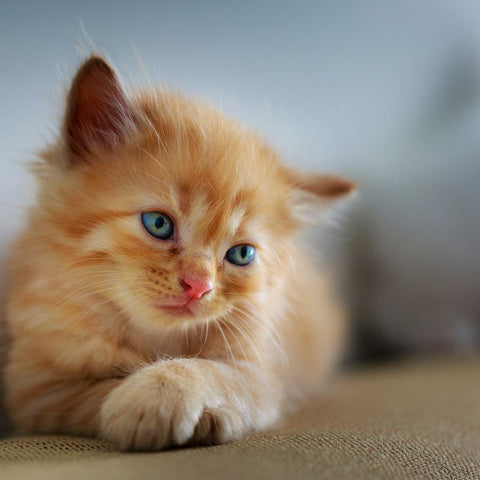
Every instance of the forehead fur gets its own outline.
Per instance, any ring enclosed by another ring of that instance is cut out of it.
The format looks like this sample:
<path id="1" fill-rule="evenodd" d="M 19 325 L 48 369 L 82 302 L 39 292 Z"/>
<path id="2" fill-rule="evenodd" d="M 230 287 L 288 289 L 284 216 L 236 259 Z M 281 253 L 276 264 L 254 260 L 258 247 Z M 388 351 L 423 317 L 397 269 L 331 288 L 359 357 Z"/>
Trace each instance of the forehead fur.
<path id="1" fill-rule="evenodd" d="M 188 100 L 179 95 L 169 95 L 158 91 L 139 95 L 136 102 L 145 122 L 141 132 L 141 143 L 145 151 L 161 161 L 165 175 L 186 193 L 201 185 L 204 191 L 217 192 L 219 188 L 226 187 L 231 191 L 236 191 L 255 188 L 263 184 L 276 180 L 280 166 L 275 154 L 267 148 L 255 133 L 249 132 L 232 120 L 228 119 L 212 108 L 203 104 Z"/>
<path id="2" fill-rule="evenodd" d="M 150 192 L 154 192 L 158 185 L 155 179 L 160 178 L 168 188 L 171 200 L 176 203 L 176 208 L 186 215 L 195 217 L 208 216 L 209 222 L 200 224 L 211 234 L 218 233 L 222 235 L 240 229 L 243 219 L 262 216 L 265 221 L 275 215 L 285 204 L 287 189 L 280 174 L 280 164 L 275 154 L 254 133 L 246 131 L 235 122 L 227 119 L 218 112 L 203 104 L 187 100 L 181 96 L 167 95 L 161 92 L 151 92 L 137 96 L 137 104 L 147 121 L 141 136 L 142 147 L 138 164 L 145 165 Z"/>

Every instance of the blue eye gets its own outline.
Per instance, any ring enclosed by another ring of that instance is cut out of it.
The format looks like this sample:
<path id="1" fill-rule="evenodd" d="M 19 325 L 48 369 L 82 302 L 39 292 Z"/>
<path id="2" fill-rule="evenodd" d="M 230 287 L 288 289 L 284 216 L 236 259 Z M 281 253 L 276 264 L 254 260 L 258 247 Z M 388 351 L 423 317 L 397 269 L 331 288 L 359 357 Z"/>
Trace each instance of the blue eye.
<path id="1" fill-rule="evenodd" d="M 255 254 L 255 248 L 252 246 L 247 244 L 243 244 L 232 247 L 228 250 L 226 254 L 226 258 L 229 262 L 238 266 L 243 266 L 247 265 L 253 261 Z"/>
<path id="2" fill-rule="evenodd" d="M 143 224 L 145 228 L 150 234 L 156 238 L 163 240 L 169 239 L 173 236 L 174 230 L 174 225 L 172 220 L 166 214 L 159 212 L 145 212 L 141 214 L 141 219 Z"/>

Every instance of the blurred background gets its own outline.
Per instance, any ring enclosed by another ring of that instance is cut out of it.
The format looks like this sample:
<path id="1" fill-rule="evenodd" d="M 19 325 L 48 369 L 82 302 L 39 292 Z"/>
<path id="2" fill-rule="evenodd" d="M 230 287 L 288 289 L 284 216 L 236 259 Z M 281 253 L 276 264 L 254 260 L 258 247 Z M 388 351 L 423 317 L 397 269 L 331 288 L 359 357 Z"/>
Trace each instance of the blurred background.
<path id="1" fill-rule="evenodd" d="M 91 51 L 91 43 L 112 59 L 127 85 L 165 84 L 214 104 L 256 130 L 280 151 L 286 162 L 299 168 L 336 172 L 357 180 L 361 191 L 346 213 L 338 214 L 320 237 L 328 243 L 326 260 L 335 263 L 354 318 L 353 360 L 378 360 L 411 353 L 469 353 L 480 345 L 480 105 L 480 2 L 473 0 L 404 0 L 400 2 L 329 0 L 279 2 L 181 1 L 2 1 L 0 20 L 0 219 L 2 260 L 23 219 L 22 210 L 31 201 L 34 187 L 23 166 L 46 141 L 53 138 L 61 116 L 64 94 L 82 55 Z"/>

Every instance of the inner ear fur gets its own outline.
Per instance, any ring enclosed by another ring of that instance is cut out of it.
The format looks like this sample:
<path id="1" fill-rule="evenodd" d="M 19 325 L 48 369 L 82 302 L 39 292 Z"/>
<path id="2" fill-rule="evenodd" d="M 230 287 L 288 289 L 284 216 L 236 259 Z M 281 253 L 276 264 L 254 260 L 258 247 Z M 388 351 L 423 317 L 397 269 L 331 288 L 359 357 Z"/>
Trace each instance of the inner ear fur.
<path id="1" fill-rule="evenodd" d="M 292 212 L 295 218 L 303 224 L 311 224 L 318 223 L 322 209 L 336 202 L 336 201 L 347 197 L 355 191 L 356 185 L 352 182 L 340 176 L 336 175 L 304 173 L 288 168 L 285 172 L 288 182 L 292 188 Z"/>
<path id="2" fill-rule="evenodd" d="M 99 149 L 104 150 L 110 150 L 115 146 L 123 141 L 128 127 L 133 123 L 133 110 L 112 67 L 102 58 L 98 56 L 91 56 L 81 65 L 74 78 L 67 99 L 67 106 L 63 129 L 68 156 L 72 162 L 85 156 L 85 154 L 92 153 Z"/>
<path id="3" fill-rule="evenodd" d="M 323 200 L 334 200 L 349 195 L 356 189 L 356 184 L 338 175 L 320 174 L 315 174 L 296 171 L 292 169 L 287 169 L 286 174 L 289 182 L 294 188 L 316 196 Z"/>

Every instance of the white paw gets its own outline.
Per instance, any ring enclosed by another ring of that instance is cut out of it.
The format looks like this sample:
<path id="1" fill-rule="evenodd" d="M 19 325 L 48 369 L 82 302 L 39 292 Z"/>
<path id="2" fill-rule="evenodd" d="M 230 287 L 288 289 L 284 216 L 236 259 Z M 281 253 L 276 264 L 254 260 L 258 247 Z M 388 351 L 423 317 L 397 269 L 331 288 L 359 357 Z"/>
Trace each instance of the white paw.
<path id="1" fill-rule="evenodd" d="M 100 435 L 123 450 L 158 450 L 172 446 L 192 444 L 209 444 L 224 443 L 240 437 L 248 430 L 248 420 L 234 405 L 228 405 L 219 389 L 213 389 L 203 385 L 197 375 L 192 375 L 188 370 L 163 368 L 156 366 L 147 368 L 129 377 L 118 387 L 110 393 L 102 407 L 100 416 L 101 422 Z"/>

